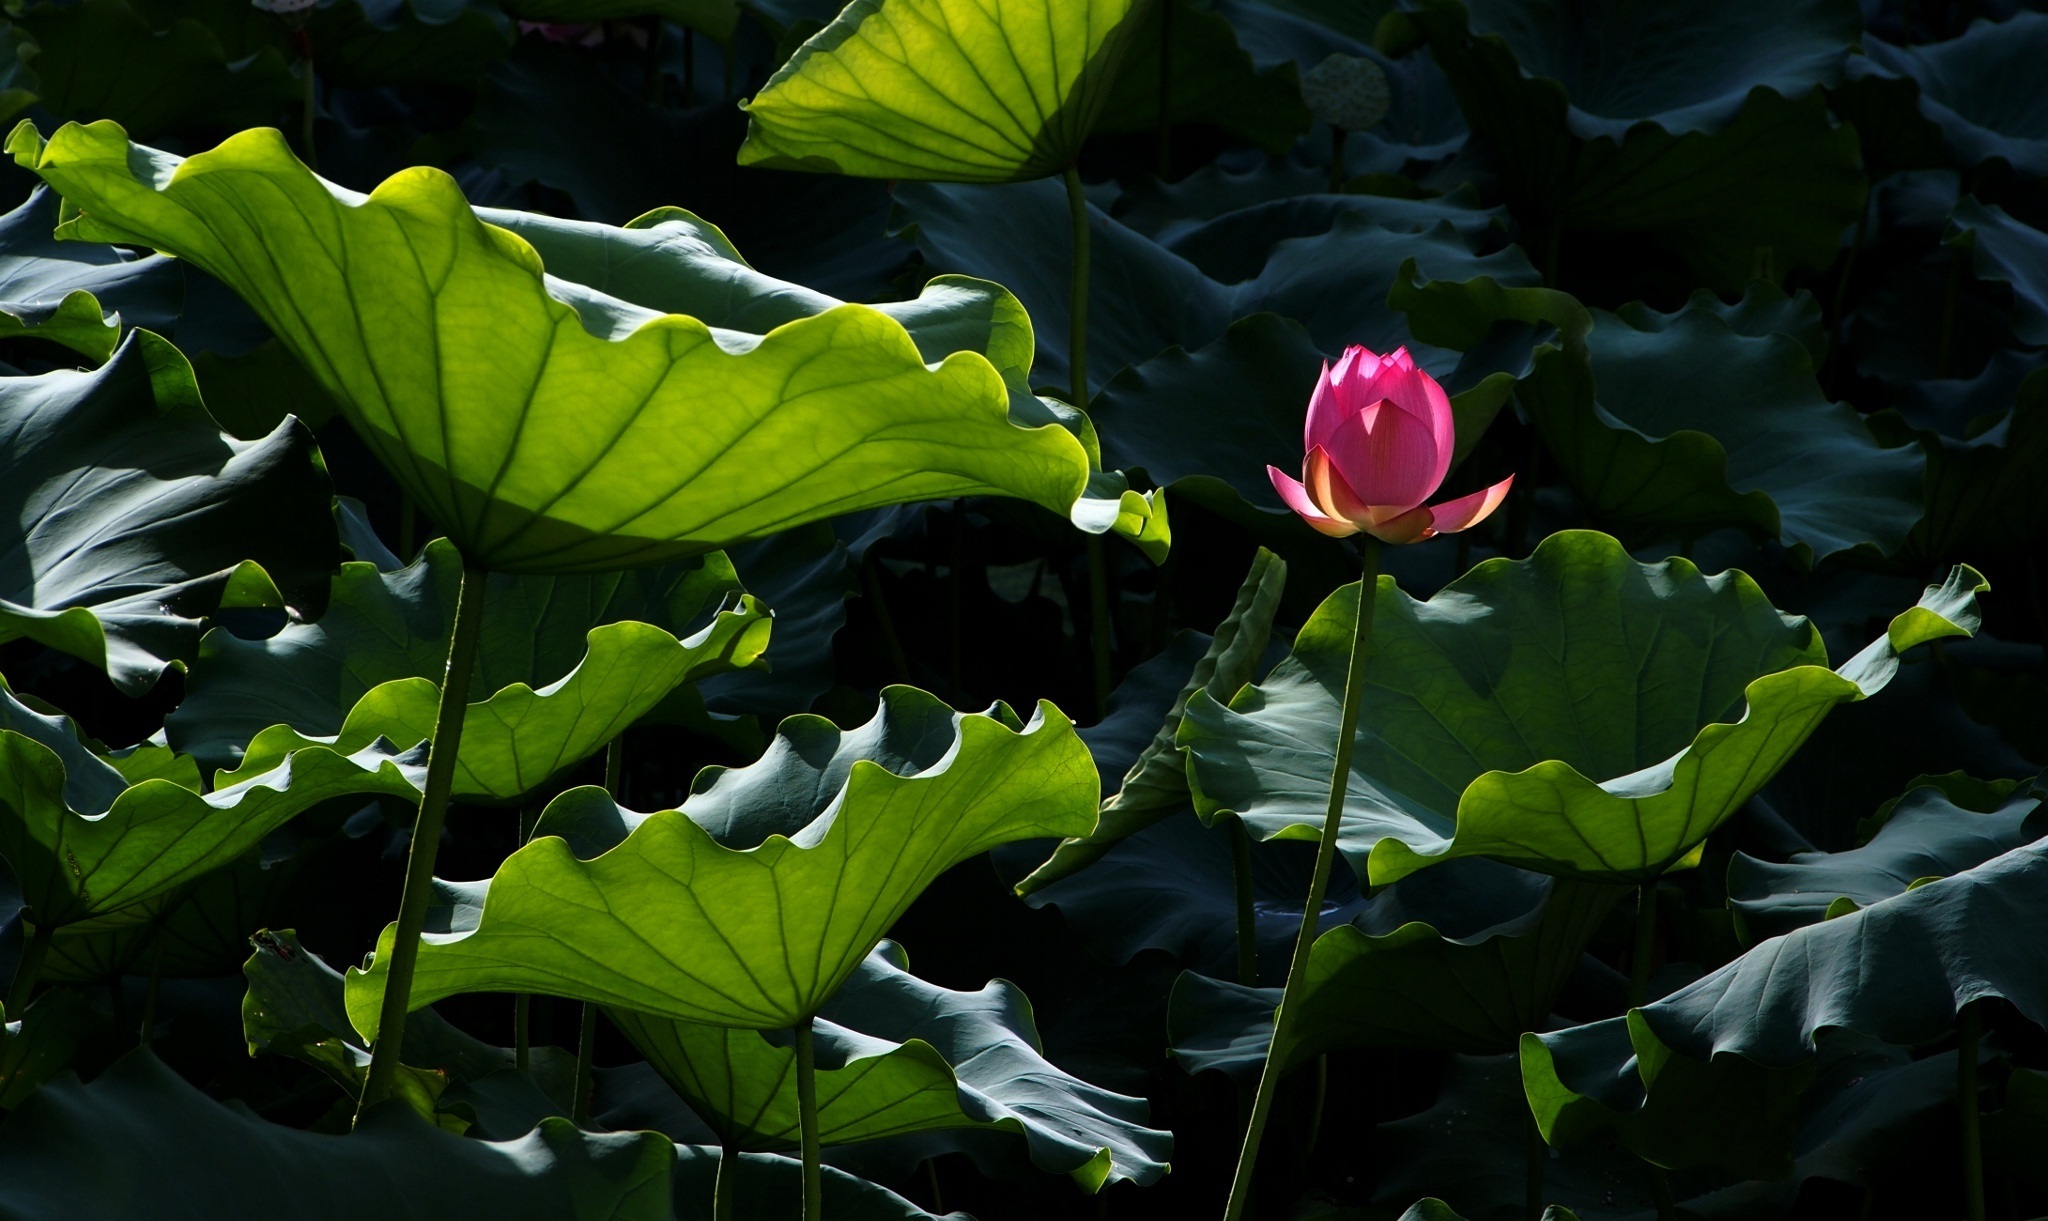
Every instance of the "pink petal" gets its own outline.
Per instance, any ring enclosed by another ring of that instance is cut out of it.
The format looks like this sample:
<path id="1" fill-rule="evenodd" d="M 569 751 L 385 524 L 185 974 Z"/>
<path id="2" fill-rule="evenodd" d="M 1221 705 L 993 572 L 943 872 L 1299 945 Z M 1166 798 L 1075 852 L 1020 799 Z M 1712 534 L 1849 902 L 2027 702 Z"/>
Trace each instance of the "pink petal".
<path id="1" fill-rule="evenodd" d="M 1455 419 L 1447 394 L 1432 376 L 1415 367 L 1404 347 L 1389 357 L 1381 373 L 1371 384 L 1371 393 L 1429 430 L 1436 446 L 1436 461 L 1431 489 L 1441 483 L 1448 471 L 1455 446 Z"/>
<path id="2" fill-rule="evenodd" d="M 1431 429 L 1408 413 L 1383 407 L 1375 411 L 1361 412 L 1342 421 L 1327 448 L 1334 467 L 1361 501 L 1376 507 L 1405 511 L 1422 503 L 1438 487 L 1444 463 Z"/>
<path id="3" fill-rule="evenodd" d="M 1431 511 L 1427 508 L 1418 506 L 1403 513 L 1393 515 L 1384 520 L 1365 525 L 1364 529 L 1383 542 L 1396 545 L 1421 541 L 1431 536 Z"/>
<path id="4" fill-rule="evenodd" d="M 1321 446 L 1309 451 L 1304 464 L 1304 484 L 1312 500 L 1332 519 L 1358 524 L 1376 519 L 1376 510 L 1362 499 L 1337 470 L 1331 455 Z"/>
<path id="5" fill-rule="evenodd" d="M 1481 491 L 1430 507 L 1433 533 L 1444 534 L 1463 531 L 1483 520 L 1496 510 L 1504 500 L 1514 481 L 1514 475 Z"/>
<path id="6" fill-rule="evenodd" d="M 1276 468 L 1268 465 L 1269 477 L 1276 491 L 1287 505 L 1312 527 L 1325 534 L 1334 537 L 1344 537 L 1358 532 L 1356 527 L 1347 522 L 1333 520 L 1322 513 L 1311 500 L 1306 489 L 1300 482 Z"/>
<path id="7" fill-rule="evenodd" d="M 1307 410 L 1304 432 L 1304 452 L 1326 443 L 1345 414 L 1341 404 L 1342 397 L 1335 385 L 1330 364 L 1326 361 Z"/>

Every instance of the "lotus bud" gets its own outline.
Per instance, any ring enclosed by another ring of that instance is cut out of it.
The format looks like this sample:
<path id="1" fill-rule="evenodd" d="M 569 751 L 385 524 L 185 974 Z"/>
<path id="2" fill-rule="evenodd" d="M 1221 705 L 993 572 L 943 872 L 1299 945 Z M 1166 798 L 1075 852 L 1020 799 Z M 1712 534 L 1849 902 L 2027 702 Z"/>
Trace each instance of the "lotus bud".
<path id="1" fill-rule="evenodd" d="M 1423 505 L 1448 474 L 1455 445 L 1454 419 L 1448 396 L 1434 378 L 1416 366 L 1404 347 L 1384 357 L 1354 345 L 1332 367 L 1326 362 L 1306 413 L 1303 475 L 1300 481 L 1269 465 L 1268 473 L 1278 494 L 1309 526 L 1335 538 L 1364 532 L 1386 543 L 1409 543 L 1470 528 L 1499 508 L 1512 484 L 1513 475 L 1482 491 L 1432 506 Z"/>

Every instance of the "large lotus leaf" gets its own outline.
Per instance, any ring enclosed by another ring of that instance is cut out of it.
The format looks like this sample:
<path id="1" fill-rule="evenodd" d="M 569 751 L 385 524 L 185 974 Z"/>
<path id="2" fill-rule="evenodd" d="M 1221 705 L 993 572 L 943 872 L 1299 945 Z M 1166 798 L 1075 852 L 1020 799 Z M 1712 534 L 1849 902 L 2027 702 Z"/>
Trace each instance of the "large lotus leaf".
<path id="1" fill-rule="evenodd" d="M 1914 554 L 1930 557 L 1955 554 L 1964 548 L 2025 551 L 2048 529 L 2048 484 L 2036 477 L 2048 455 L 2048 373 L 2036 372 L 2022 380 L 2012 409 L 1966 437 L 1949 436 L 1933 428 L 1916 427 L 1897 413 L 1885 412 L 1873 418 L 1873 429 L 1887 441 L 1917 441 L 1928 461 L 1924 514 L 1908 545 Z"/>
<path id="2" fill-rule="evenodd" d="M 56 927 L 123 912 L 233 861 L 295 815 L 328 798 L 353 793 L 413 796 L 424 777 L 424 751 L 400 756 L 380 745 L 347 757 L 317 746 L 288 756 L 271 772 L 204 794 L 162 776 L 134 781 L 83 743 L 69 718 L 41 714 L 0 690 L 0 853 L 12 868 L 35 924 Z"/>
<path id="3" fill-rule="evenodd" d="M 271 47 L 248 57 L 229 57 L 218 35 L 203 22 L 180 16 L 159 29 L 126 0 L 79 0 L 75 4 L 44 1 L 24 7 L 14 21 L 34 38 L 37 51 L 31 62 L 40 80 L 42 103 L 51 113 L 64 118 L 113 120 L 143 138 L 190 127 L 240 127 L 271 122 L 300 96 L 301 88 L 286 57 Z"/>
<path id="4" fill-rule="evenodd" d="M 124 325 L 165 330 L 177 314 L 180 279 L 170 260 L 157 256 L 138 257 L 115 248 L 58 242 L 50 236 L 58 221 L 58 202 L 53 192 L 39 187 L 25 203 L 0 218 L 0 338 L 29 335 L 62 344 L 97 364 L 111 357 Z"/>
<path id="5" fill-rule="evenodd" d="M 1319 349 L 1332 356 L 1354 342 L 1384 352 L 1411 342 L 1404 321 L 1384 302 L 1403 264 L 1413 259 L 1426 277 L 1458 281 L 1486 275 L 1514 284 L 1533 284 L 1537 277 L 1518 248 L 1482 255 L 1461 221 L 1445 216 L 1423 227 L 1396 212 L 1334 212 L 1327 232 L 1303 233 L 1284 212 L 1238 229 L 1256 274 L 1225 284 L 1189 261 L 1090 206 L 1091 260 L 1088 361 L 1091 391 L 1099 391 L 1120 370 L 1176 346 L 1194 350 L 1221 338 L 1231 321 L 1265 311 L 1300 321 Z M 1034 321 L 1038 347 L 1037 380 L 1066 381 L 1070 289 L 1066 267 L 1070 220 L 1058 183 L 982 187 L 915 184 L 899 188 L 894 199 L 930 265 L 998 280 L 1016 293 Z M 1421 348 L 1416 359 L 1441 376 L 1457 361 L 1450 353 Z"/>
<path id="6" fill-rule="evenodd" d="M 637 572 L 553 578 L 495 574 L 489 578 L 473 690 L 488 694 L 467 706 L 453 790 L 458 799 L 513 800 L 594 753 L 657 706 L 684 682 L 757 661 L 769 637 L 770 619 L 759 603 L 741 594 L 730 563 L 717 553 Z M 211 767 L 235 766 L 237 778 L 269 769 L 283 753 L 317 743 L 349 755 L 382 737 L 403 748 L 430 739 L 462 565 L 451 543 L 436 539 L 410 566 L 387 573 L 366 562 L 346 563 L 334 581 L 328 611 L 317 622 L 292 624 L 267 639 L 247 640 L 220 629 L 208 634 L 192 671 L 186 699 L 165 724 L 171 744 Z"/>
<path id="7" fill-rule="evenodd" d="M 1462 862 L 1449 876 L 1417 875 L 1368 900 L 1353 920 L 1322 932 L 1313 945 L 1287 1041 L 1268 1059 L 1279 988 L 1256 988 L 1186 972 L 1176 983 L 1168 1012 L 1169 1037 L 1176 1056 L 1192 1072 L 1213 1068 L 1253 1077 L 1264 1062 L 1286 1071 L 1329 1051 L 1357 1047 L 1405 1047 L 1488 1055 L 1513 1050 L 1523 1032 L 1543 1027 L 1589 939 L 1623 891 L 1618 887 L 1547 878 L 1485 861 Z"/>
<path id="8" fill-rule="evenodd" d="M 1412 600 L 1385 576 L 1375 597 L 1374 643 L 1339 849 L 1376 886 L 1451 856 L 1483 855 L 1547 873 L 1596 881 L 1643 882 L 1681 863 L 1787 760 L 1833 706 L 1873 694 L 1890 680 L 1902 650 L 1931 639 L 1974 632 L 1980 576 L 1963 567 L 1893 621 L 1886 635 L 1836 670 L 1828 670 L 1820 635 L 1808 622 L 1779 613 L 1744 573 L 1707 577 L 1686 559 L 1640 565 L 1607 535 L 1574 530 L 1547 537 L 1527 560 L 1487 560 L 1427 601 Z M 1334 593 L 1301 630 L 1290 657 L 1226 706 L 1200 693 L 1190 700 L 1180 729 L 1198 809 L 1208 819 L 1233 812 L 1261 837 L 1316 838 L 1323 821 L 1357 593 L 1354 585 Z"/>
<path id="9" fill-rule="evenodd" d="M 1617 312 L 1587 311 L 1565 294 L 1543 289 L 1503 288 L 1480 281 L 1418 287 L 1405 279 L 1393 295 L 1418 333 L 1435 342 L 1478 344 L 1501 322 L 1550 322 L 1561 337 L 1538 351 L 1520 399 L 1589 508 L 1601 519 L 1694 535 L 1731 524 L 1783 542 L 1815 560 L 1859 545 L 1896 552 L 1920 517 L 1925 461 L 1911 446 L 1883 446 L 1852 407 L 1829 401 L 1816 380 L 1819 307 L 1809 295 L 1790 298 L 1760 282 L 1732 306 L 1702 291 L 1682 310 L 1663 315 L 1636 303 Z"/>
<path id="10" fill-rule="evenodd" d="M 319 85 L 349 89 L 422 84 L 473 85 L 489 63 L 504 56 L 515 29 L 491 5 L 464 0 L 332 0 L 299 12 L 297 29 L 257 6 L 232 0 L 126 0 L 130 7 L 155 30 L 168 30 L 181 20 L 201 24 L 216 37 L 230 63 L 279 56 L 296 60 L 302 51 L 310 52 Z"/>
<path id="11" fill-rule="evenodd" d="M 209 978 L 231 974 L 247 956 L 250 934 L 293 906 L 305 881 L 302 858 L 268 859 L 260 847 L 192 882 L 123 911 L 117 921 L 88 923 L 57 929 L 38 978 L 51 983 L 98 984 L 132 974 L 152 975 L 162 979 Z"/>
<path id="12" fill-rule="evenodd" d="M 2015 307 L 2009 320 L 2015 334 L 2028 345 L 2048 345 L 2048 234 L 2018 221 L 1996 205 L 1987 205 L 1967 196 L 1957 203 L 1950 217 L 1952 229 L 1947 241 L 1971 251 L 1976 275 L 1980 280 L 2004 282 L 2010 286 Z M 2040 25 L 2048 28 L 2048 14 L 2040 14 Z"/>
<path id="13" fill-rule="evenodd" d="M 1295 65 L 1284 63 L 1261 69 L 1240 46 L 1228 17 L 1192 0 L 1158 0 L 1145 6 L 1128 37 L 1132 50 L 1123 60 L 1114 88 L 1093 127 L 1098 134 L 1152 132 L 1161 121 L 1162 67 L 1166 78 L 1166 123 L 1208 124 L 1231 136 L 1263 147 L 1272 154 L 1284 154 L 1313 121 L 1302 99 Z M 1161 52 L 1162 25 L 1170 8 L 1170 48 Z"/>
<path id="14" fill-rule="evenodd" d="M 747 104 L 749 134 L 739 154 L 741 164 L 895 179 L 930 179 L 961 182 L 1013 182 L 1056 175 L 1072 163 L 1117 84 L 1118 72 L 1140 24 L 1131 19 L 1149 0 L 1033 0 L 993 6 L 973 0 L 856 0 L 800 48 Z"/>
<path id="15" fill-rule="evenodd" d="M 958 714 L 914 688 L 889 688 L 877 717 L 858 730 L 842 731 L 820 717 L 786 720 L 765 757 L 749 767 L 700 773 L 684 809 L 642 816 L 619 810 L 599 789 L 575 789 L 550 804 L 555 818 L 586 826 L 600 818 L 624 820 L 633 832 L 609 851 L 550 835 L 545 813 L 535 840 L 502 863 L 480 905 L 462 908 L 448 931 L 424 935 L 411 995 L 413 1008 L 459 992 L 501 990 L 559 995 L 676 1019 L 755 1029 L 789 1028 L 818 1011 L 920 892 L 950 866 L 1001 843 L 1036 837 L 1082 835 L 1094 824 L 1099 781 L 1086 749 L 1060 711 L 1045 703 L 1021 731 L 1009 717 Z M 359 1030 L 373 1038 L 393 930 L 386 928 L 370 969 L 349 976 L 349 1011 Z"/>
<path id="16" fill-rule="evenodd" d="M 1013 985 L 997 980 L 978 992 L 959 992 L 911 976 L 900 948 L 886 942 L 869 955 L 820 1013 L 816 1024 L 820 1142 L 835 1145 L 924 1131 L 979 1128 L 1021 1133 L 1040 1168 L 1072 1175 L 1089 1192 L 1121 1179 L 1149 1184 L 1166 1172 L 1172 1135 L 1144 1127 L 1145 1102 L 1100 1089 L 1061 1070 L 1043 1057 L 1028 1001 Z M 612 1009 L 611 1016 L 668 1082 L 737 1149 L 782 1150 L 798 1146 L 794 1048 L 772 1044 L 756 1032 L 670 1021 Z"/>
<path id="17" fill-rule="evenodd" d="M 1113 794 L 1103 801 L 1097 825 L 1087 836 L 1064 840 L 1050 857 L 1016 887 L 1025 896 L 1072 875 L 1101 859 L 1114 844 L 1141 830 L 1188 808 L 1189 797 L 1184 760 L 1175 739 L 1186 702 L 1199 690 L 1226 701 L 1252 679 L 1266 648 L 1285 587 L 1287 564 L 1277 556 L 1260 547 L 1231 608 L 1187 678 L 1162 722 L 1134 761 Z"/>
<path id="18" fill-rule="evenodd" d="M 152 334 L 134 333 L 101 369 L 0 379 L 0 516 L 16 524 L 21 537 L 0 563 L 0 640 L 27 637 L 100 666 L 121 690 L 134 695 L 148 689 L 167 666 L 190 657 L 199 642 L 202 617 L 226 603 L 276 605 L 281 591 L 292 605 L 318 605 L 316 589 L 337 556 L 327 476 L 309 432 L 289 419 L 261 440 L 244 442 L 225 435 L 206 412 L 184 357 Z"/>
<path id="19" fill-rule="evenodd" d="M 1748 940 L 1762 940 L 1894 897 L 1916 886 L 1969 869 L 2041 835 L 2037 818 L 2042 802 L 2039 788 L 2023 787 L 1987 811 L 1960 802 L 1943 786 L 1916 787 L 1896 802 L 1888 817 L 1868 843 L 1847 851 L 1795 853 L 1786 863 L 1766 862 L 1739 852 L 1729 861 L 1728 902 Z"/>
<path id="20" fill-rule="evenodd" d="M 1855 5 L 1836 0 L 1783 4 L 1612 6 L 1591 20 L 1574 19 L 1567 4 L 1485 3 L 1469 16 L 1459 0 L 1431 0 L 1400 20 L 1427 41 L 1450 80 L 1473 130 L 1492 150 L 1508 201 L 1548 232 L 1643 235 L 1673 250 L 1715 289 L 1738 292 L 1763 261 L 1776 268 L 1825 266 L 1835 259 L 1842 233 L 1858 216 L 1865 194 L 1855 131 L 1833 123 L 1815 82 L 1832 79 L 1858 26 Z M 1565 77 L 1608 115 L 1587 110 L 1551 72 Z"/>
<path id="21" fill-rule="evenodd" d="M 247 131 L 187 161 L 131 145 L 116 125 L 66 126 L 46 143 L 31 127 L 18 127 L 9 147 L 84 212 L 62 234 L 158 246 L 229 283 L 335 396 L 353 425 L 429 517 L 481 566 L 501 571 L 594 572 L 666 561 L 859 508 L 978 492 L 1022 496 L 1065 514 L 1090 481 L 1086 449 L 1064 428 L 1012 424 L 1002 375 L 979 353 L 955 351 L 932 366 L 898 321 L 868 307 L 839 304 L 760 334 L 715 329 L 695 317 L 659 314 L 548 273 L 530 242 L 477 218 L 451 177 L 425 167 L 398 173 L 367 198 L 326 184 L 295 160 L 276 131 Z M 359 315 L 348 303 L 371 294 L 384 305 Z"/>
<path id="22" fill-rule="evenodd" d="M 144 1049 L 123 1057 L 88 1086 L 67 1077 L 51 1082 L 16 1110 L 0 1133 L 0 1210 L 17 1217 L 63 1217 L 80 1221 L 130 1221 L 139 1215 L 173 1221 L 262 1216 L 291 1217 L 298 1221 L 353 1221 L 365 1215 L 408 1221 L 477 1216 L 554 1221 L 567 1217 L 628 1221 L 668 1221 L 675 1150 L 667 1141 L 651 1133 L 587 1134 L 563 1120 L 549 1120 L 521 1140 L 483 1143 L 435 1130 L 401 1106 L 378 1109 L 349 1136 L 320 1135 L 269 1123 L 244 1107 L 224 1106 L 185 1081 Z"/>
<path id="23" fill-rule="evenodd" d="M 2048 100 L 2028 83 L 2028 71 L 2048 49 L 2048 14 L 2020 10 L 2002 22 L 1976 21 L 1960 37 L 1918 46 L 1896 46 L 1868 35 L 1860 41 L 1867 59 L 1850 60 L 1851 75 L 1896 76 L 1914 81 L 1918 113 L 1937 126 L 1955 160 L 1967 168 L 1997 157 L 2026 175 L 2048 176 Z"/>
<path id="24" fill-rule="evenodd" d="M 1531 1105 L 1546 1138 L 1556 1143 L 1609 1127 L 1640 1154 L 1667 1166 L 1717 1161 L 1749 1177 L 1778 1177 L 1788 1159 L 1781 1141 L 1758 1140 L 1739 1106 L 1742 1095 L 1792 1099 L 1810 1077 L 1817 1033 L 1837 1028 L 1902 1046 L 1926 1043 L 1948 1033 L 1961 1006 L 1983 998 L 2000 997 L 2036 1024 L 2048 1017 L 2048 1000 L 2036 952 L 2048 903 L 2048 844 L 2037 840 L 1949 878 L 1933 881 L 1863 909 L 1771 939 L 1685 988 L 1628 1015 L 1559 1032 L 1525 1036 L 1522 1049 L 1523 1076 Z"/>

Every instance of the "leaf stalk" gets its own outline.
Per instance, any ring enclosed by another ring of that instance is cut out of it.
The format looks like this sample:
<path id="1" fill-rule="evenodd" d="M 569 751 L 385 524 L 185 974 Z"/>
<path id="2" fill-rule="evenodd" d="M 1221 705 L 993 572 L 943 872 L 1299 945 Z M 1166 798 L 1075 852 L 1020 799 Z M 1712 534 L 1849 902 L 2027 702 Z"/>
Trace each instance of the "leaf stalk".
<path id="1" fill-rule="evenodd" d="M 822 1193 L 821 1148 L 815 1074 L 814 1019 L 807 1015 L 794 1027 L 802 1166 L 802 1213 L 804 1221 L 822 1221 Z"/>

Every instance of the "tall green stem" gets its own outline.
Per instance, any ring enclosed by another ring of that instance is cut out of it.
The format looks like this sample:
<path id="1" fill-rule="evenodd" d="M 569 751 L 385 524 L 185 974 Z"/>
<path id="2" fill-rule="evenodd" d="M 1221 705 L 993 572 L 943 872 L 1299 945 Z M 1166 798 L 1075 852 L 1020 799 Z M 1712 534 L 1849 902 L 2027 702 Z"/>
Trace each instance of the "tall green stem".
<path id="1" fill-rule="evenodd" d="M 1379 543 L 1364 535 L 1360 547 L 1362 569 L 1350 655 L 1342 701 L 1327 809 L 1307 900 L 1274 1021 L 1273 1039 L 1260 1077 L 1224 1216 L 1226 1221 L 1240 1221 L 1248 1206 L 1257 1154 L 1281 1075 L 1272 1057 L 1284 1044 L 1293 1010 L 1298 1006 L 1310 952 L 1318 930 L 1320 913 L 1335 860 L 1355 746 L 1366 663 L 1371 647 L 1373 614 L 1379 567 Z"/>
<path id="2" fill-rule="evenodd" d="M 795 1026 L 796 1076 L 799 1111 L 802 1166 L 802 1221 L 822 1221 L 822 1196 L 821 1148 L 816 1090 L 813 1018 L 807 1016 Z"/>
<path id="3" fill-rule="evenodd" d="M 1632 1008 L 1641 1006 L 1648 998 L 1656 921 L 1656 892 L 1654 884 L 1646 883 L 1638 887 L 1637 917 L 1627 1004 Z"/>
<path id="4" fill-rule="evenodd" d="M 514 997 L 514 1049 L 516 1069 L 523 1073 L 530 1069 L 531 1026 L 531 994 L 519 993 Z"/>
<path id="5" fill-rule="evenodd" d="M 1069 398 L 1075 408 L 1086 411 L 1090 398 L 1087 370 L 1087 335 L 1090 265 L 1090 237 L 1086 196 L 1077 169 L 1070 164 L 1063 176 L 1070 210 L 1071 238 L 1069 358 L 1070 370 Z M 1090 590 L 1092 658 L 1097 718 L 1104 714 L 1111 687 L 1111 625 L 1105 554 L 1101 536 L 1090 535 L 1086 544 Z"/>
<path id="6" fill-rule="evenodd" d="M 357 1115 L 391 1095 L 397 1076 L 421 934 L 431 896 L 434 866 L 446 814 L 462 735 L 463 720 L 480 642 L 486 573 L 465 557 L 447 660 L 437 706 L 426 780 L 413 831 L 386 984 L 380 1007 L 379 1030 Z"/>
<path id="7" fill-rule="evenodd" d="M 1964 1006 L 1959 1013 L 1958 1101 L 1963 1158 L 1965 1213 L 1966 1221 L 1985 1221 L 1986 1215 L 1978 1076 L 1978 1060 L 1981 1035 L 1980 1007 L 1973 1003 Z"/>
<path id="8" fill-rule="evenodd" d="M 17 1021 L 28 1006 L 55 932 L 54 926 L 36 923 L 28 932 L 23 951 L 5 1000 L 5 1017 Z"/>
<path id="9" fill-rule="evenodd" d="M 729 1141 L 721 1146 L 720 1158 L 714 1182 L 713 1221 L 734 1221 L 740 1151 Z"/>
<path id="10" fill-rule="evenodd" d="M 1246 986 L 1257 986 L 1256 914 L 1250 836 L 1241 819 L 1228 816 L 1227 821 L 1232 849 L 1236 915 L 1238 982 Z"/>
<path id="11" fill-rule="evenodd" d="M 573 1083 L 571 1118 L 580 1126 L 588 1126 L 594 1075 L 595 1034 L 598 1021 L 598 1006 L 587 1001 L 582 1004 L 578 1047 Z M 606 745 L 604 783 L 607 792 L 616 803 L 623 797 L 623 734 L 614 738 Z"/>

